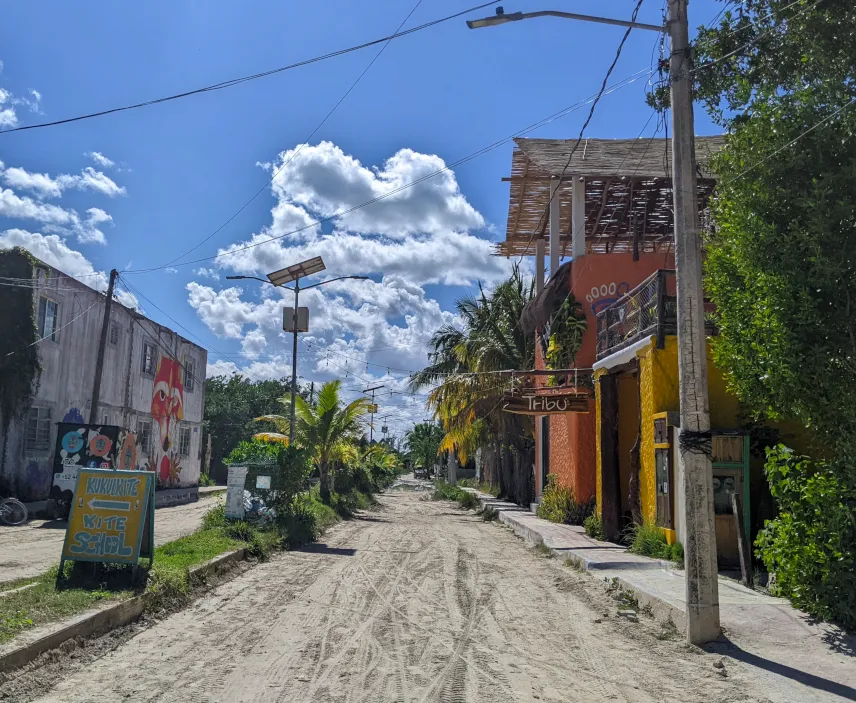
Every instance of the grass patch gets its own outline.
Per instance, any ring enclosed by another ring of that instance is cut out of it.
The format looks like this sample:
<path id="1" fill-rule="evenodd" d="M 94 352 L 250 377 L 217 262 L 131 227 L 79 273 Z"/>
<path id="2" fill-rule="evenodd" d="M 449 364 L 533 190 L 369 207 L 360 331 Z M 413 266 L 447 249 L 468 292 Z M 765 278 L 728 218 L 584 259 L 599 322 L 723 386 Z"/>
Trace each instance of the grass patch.
<path id="1" fill-rule="evenodd" d="M 459 506 L 463 509 L 470 510 L 480 510 L 481 504 L 476 494 L 466 491 L 461 491 L 462 495 L 458 499 Z"/>
<path id="2" fill-rule="evenodd" d="M 684 552 L 682 544 L 678 542 L 669 545 L 662 529 L 653 524 L 647 524 L 633 526 L 632 541 L 629 551 L 638 554 L 654 558 L 673 561 L 677 566 L 684 566 Z"/>
<path id="3" fill-rule="evenodd" d="M 474 478 L 465 478 L 459 480 L 457 485 L 463 487 L 475 488 L 481 492 L 491 495 L 495 498 L 499 496 L 500 491 L 499 487 L 488 483 L 479 482 Z"/>
<path id="4" fill-rule="evenodd" d="M 534 549 L 542 556 L 549 559 L 554 558 L 554 555 L 550 548 L 543 543 L 539 543 Z"/>
<path id="5" fill-rule="evenodd" d="M 490 506 L 485 506 L 479 514 L 485 522 L 491 522 L 495 521 L 499 519 L 499 512 L 494 507 Z"/>
<path id="6" fill-rule="evenodd" d="M 596 513 L 593 513 L 584 520 L 583 524 L 585 529 L 585 533 L 590 537 L 597 540 L 605 541 L 606 537 L 603 527 L 602 519 L 600 515 Z"/>
<path id="7" fill-rule="evenodd" d="M 547 478 L 547 483 L 537 510 L 537 517 L 556 523 L 578 525 L 582 525 L 587 518 L 594 512 L 595 504 L 593 500 L 583 503 L 577 503 L 572 489 L 559 484 L 556 475 L 550 473 Z"/>
<path id="8" fill-rule="evenodd" d="M 185 603 L 191 596 L 190 568 L 234 549 L 246 548 L 250 555 L 264 561 L 275 551 L 284 547 L 294 548 L 315 540 L 327 529 L 359 509 L 369 509 L 377 503 L 370 493 L 354 490 L 346 494 L 333 494 L 332 506 L 320 501 L 319 489 L 315 487 L 309 492 L 297 496 L 290 515 L 274 525 L 260 526 L 244 521 L 227 520 L 224 505 L 213 506 L 203 517 L 201 530 L 157 547 L 153 564 L 147 570 L 143 559 L 135 581 L 131 569 L 115 565 L 88 563 L 66 563 L 63 583 L 60 589 L 56 588 L 57 565 L 39 577 L 14 580 L 0 585 L 0 593 L 34 582 L 35 587 L 0 598 L 0 644 L 9 641 L 26 630 L 75 616 L 105 602 L 125 600 L 137 595 L 146 594 L 148 611 L 170 610 Z"/>
<path id="9" fill-rule="evenodd" d="M 476 510 L 480 508 L 481 504 L 476 494 L 464 490 L 457 485 L 449 484 L 441 480 L 436 482 L 432 498 L 434 500 L 449 500 L 457 502 L 462 509 L 472 509 Z"/>

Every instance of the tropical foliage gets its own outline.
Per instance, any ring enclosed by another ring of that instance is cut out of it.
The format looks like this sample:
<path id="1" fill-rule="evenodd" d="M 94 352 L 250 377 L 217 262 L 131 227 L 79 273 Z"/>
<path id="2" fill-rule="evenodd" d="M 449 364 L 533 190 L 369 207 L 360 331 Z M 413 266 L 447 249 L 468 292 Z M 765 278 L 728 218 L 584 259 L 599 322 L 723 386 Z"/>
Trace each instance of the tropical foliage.
<path id="1" fill-rule="evenodd" d="M 5 286 L 0 291 L 0 308 L 3 312 L 4 322 L 3 333 L 0 337 L 0 408 L 0 436 L 3 446 L 0 455 L 0 492 L 6 494 L 15 492 L 12 486 L 2 486 L 5 480 L 2 474 L 6 462 L 8 429 L 11 422 L 21 418 L 28 408 L 35 394 L 41 370 L 37 341 L 38 337 L 37 325 L 34 315 L 33 288 L 26 286 Z M 0 252 L 0 275 L 8 279 L 32 279 L 35 261 L 29 253 L 20 248 Z"/>
<path id="2" fill-rule="evenodd" d="M 587 328 L 586 318 L 581 305 L 573 295 L 568 295 L 561 303 L 552 318 L 546 358 L 548 369 L 566 369 L 574 366 L 576 357 L 582 343 L 583 336 Z"/>
<path id="3" fill-rule="evenodd" d="M 335 464 L 344 462 L 353 457 L 356 443 L 363 434 L 362 416 L 368 413 L 370 402 L 368 398 L 359 398 L 346 405 L 340 396 L 341 381 L 335 380 L 323 384 L 314 404 L 299 396 L 296 399 L 296 418 L 295 443 L 308 452 L 319 472 L 321 497 L 326 504 L 330 502 L 332 488 L 331 469 Z M 290 397 L 286 396 L 278 400 L 285 408 L 285 415 L 264 415 L 255 419 L 273 423 L 279 430 L 275 433 L 271 432 L 257 433 L 256 438 L 287 443 L 290 423 Z"/>
<path id="4" fill-rule="evenodd" d="M 771 489 L 780 509 L 779 516 L 766 523 L 757 540 L 758 553 L 771 573 L 775 573 L 775 592 L 789 598 L 799 607 L 814 616 L 838 621 L 849 627 L 856 627 L 856 503 L 856 466 L 846 462 L 814 462 L 808 457 L 795 455 L 783 445 L 768 450 L 766 473 Z"/>
<path id="5" fill-rule="evenodd" d="M 420 467 L 428 470 L 437 463 L 444 432 L 442 426 L 432 422 L 416 423 L 413 428 L 406 433 L 405 438 L 408 456 L 413 467 Z"/>
<path id="6" fill-rule="evenodd" d="M 765 474 L 780 514 L 760 533 L 758 554 L 775 574 L 779 591 L 813 614 L 856 624 L 853 571 L 856 557 L 856 527 L 853 523 L 856 449 L 856 201 L 852 196 L 856 179 L 856 5 L 850 0 L 801 1 L 781 0 L 749 0 L 739 3 L 728 2 L 720 25 L 701 30 L 694 49 L 696 93 L 714 119 L 728 131 L 727 144 L 712 164 L 718 176 L 717 196 L 712 205 L 713 228 L 706 243 L 706 291 L 716 306 L 716 323 L 720 333 L 713 346 L 714 357 L 731 386 L 756 419 L 794 418 L 813 430 L 816 441 L 815 460 L 794 456 L 782 447 L 770 451 Z"/>
<path id="7" fill-rule="evenodd" d="M 240 442 L 249 441 L 258 430 L 258 425 L 253 418 L 262 415 L 277 412 L 281 407 L 278 399 L 289 392 L 290 382 L 285 379 L 261 381 L 252 381 L 240 375 L 228 377 L 221 376 L 205 379 L 204 429 L 203 446 L 207 445 L 207 437 L 211 438 L 210 474 L 223 480 L 225 475 L 222 469 L 223 460 Z M 308 398 L 308 388 L 298 388 L 301 395 Z"/>
<path id="8" fill-rule="evenodd" d="M 502 412 L 503 392 L 509 388 L 510 377 L 491 373 L 495 371 L 529 369 L 534 365 L 534 339 L 520 328 L 519 321 L 523 308 L 533 296 L 533 281 L 524 279 L 516 267 L 511 276 L 488 294 L 480 285 L 478 297 L 461 299 L 456 304 L 461 326 L 445 325 L 432 336 L 428 366 L 413 377 L 410 386 L 414 390 L 430 387 L 428 405 L 442 424 L 445 434 L 439 450 L 455 451 L 463 462 L 479 448 L 489 448 L 496 458 L 498 469 L 492 479 L 498 484 L 503 495 L 523 504 L 531 501 L 533 484 L 531 467 L 533 426 L 530 418 Z"/>

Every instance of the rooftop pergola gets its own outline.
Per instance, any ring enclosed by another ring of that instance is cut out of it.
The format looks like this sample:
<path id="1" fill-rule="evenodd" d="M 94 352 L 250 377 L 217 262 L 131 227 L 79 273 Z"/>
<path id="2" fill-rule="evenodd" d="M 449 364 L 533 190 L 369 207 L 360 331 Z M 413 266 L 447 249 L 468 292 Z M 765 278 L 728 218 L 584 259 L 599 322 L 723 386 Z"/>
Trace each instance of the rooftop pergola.
<path id="1" fill-rule="evenodd" d="M 572 178 L 585 180 L 585 253 L 670 251 L 673 246 L 673 222 L 671 176 L 671 140 L 662 138 L 627 140 L 586 139 L 581 142 L 568 166 L 568 160 L 576 140 L 555 140 L 518 138 L 513 152 L 511 177 L 502 179 L 511 182 L 506 239 L 497 245 L 497 253 L 506 256 L 534 255 L 537 239 L 548 239 L 549 225 L 548 209 L 551 181 L 565 173 L 556 196 L 560 202 L 560 249 L 562 257 L 571 255 Z M 698 172 L 699 209 L 705 209 L 715 184 L 715 178 L 707 167 L 712 154 L 724 145 L 724 137 L 695 137 Z"/>

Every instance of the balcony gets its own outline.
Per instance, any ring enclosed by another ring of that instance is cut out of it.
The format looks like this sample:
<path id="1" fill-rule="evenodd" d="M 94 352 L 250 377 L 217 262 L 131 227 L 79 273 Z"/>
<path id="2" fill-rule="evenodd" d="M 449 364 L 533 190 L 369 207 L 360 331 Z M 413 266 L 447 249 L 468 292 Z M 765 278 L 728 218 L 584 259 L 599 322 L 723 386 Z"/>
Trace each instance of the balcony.
<path id="1" fill-rule="evenodd" d="M 658 348 L 664 347 L 666 335 L 677 335 L 677 308 L 675 270 L 660 269 L 614 303 L 597 314 L 597 340 L 596 359 L 599 361 L 649 336 L 656 335 Z M 716 335 L 716 326 L 706 319 L 705 326 L 706 336 Z M 704 306 L 706 318 L 714 307 L 706 300 Z"/>

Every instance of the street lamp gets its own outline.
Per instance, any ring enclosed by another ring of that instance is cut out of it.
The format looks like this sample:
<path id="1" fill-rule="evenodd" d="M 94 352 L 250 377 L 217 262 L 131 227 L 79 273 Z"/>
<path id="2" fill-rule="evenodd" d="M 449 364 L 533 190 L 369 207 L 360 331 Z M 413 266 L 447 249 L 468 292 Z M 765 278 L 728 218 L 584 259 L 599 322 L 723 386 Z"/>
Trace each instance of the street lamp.
<path id="1" fill-rule="evenodd" d="M 252 276 L 238 275 L 225 277 L 230 280 L 241 280 L 250 279 L 259 281 L 294 292 L 294 300 L 292 324 L 293 340 L 292 361 L 291 398 L 289 435 L 289 444 L 293 445 L 296 421 L 297 362 L 297 351 L 298 331 L 297 327 L 299 294 L 300 290 L 306 290 L 344 279 L 367 280 L 369 276 L 352 275 L 333 278 L 301 288 L 299 282 L 301 278 L 323 271 L 326 267 L 321 257 L 319 256 L 277 271 L 267 274 L 267 279 Z M 294 281 L 294 286 L 290 287 L 284 284 Z"/>
<path id="2" fill-rule="evenodd" d="M 594 22 L 633 28 L 650 30 L 663 33 L 666 27 L 642 23 L 558 11 L 547 10 L 528 13 L 518 12 L 506 14 L 501 6 L 496 11 L 496 15 L 481 19 L 466 21 L 467 26 L 471 29 L 484 28 L 521 20 L 542 17 L 556 17 Z"/>

